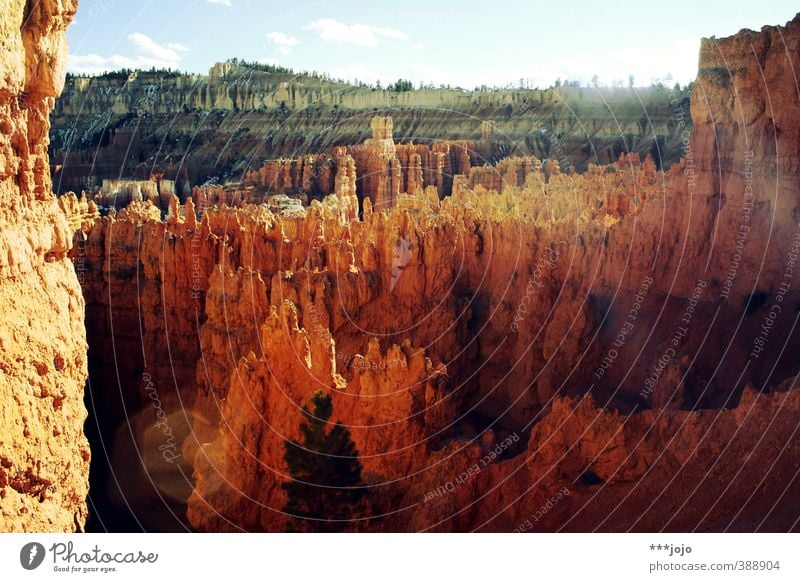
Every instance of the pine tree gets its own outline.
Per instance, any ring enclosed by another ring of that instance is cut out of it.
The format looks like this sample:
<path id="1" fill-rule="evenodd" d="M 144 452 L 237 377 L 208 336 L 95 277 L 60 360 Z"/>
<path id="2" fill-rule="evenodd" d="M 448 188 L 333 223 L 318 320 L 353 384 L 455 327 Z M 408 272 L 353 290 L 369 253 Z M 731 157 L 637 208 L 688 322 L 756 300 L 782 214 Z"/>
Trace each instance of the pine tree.
<path id="1" fill-rule="evenodd" d="M 317 391 L 312 398 L 313 415 L 305 405 L 302 410 L 307 418 L 300 426 L 301 441 L 286 440 L 284 457 L 293 480 L 282 485 L 288 496 L 284 511 L 297 517 L 298 528 L 314 531 L 341 531 L 357 512 L 365 494 L 361 478 L 361 465 L 358 459 L 358 452 L 348 430 L 338 422 L 326 432 L 333 409 L 331 395 L 324 395 L 322 391 Z M 326 521 L 303 520 L 302 518 L 313 518 Z"/>

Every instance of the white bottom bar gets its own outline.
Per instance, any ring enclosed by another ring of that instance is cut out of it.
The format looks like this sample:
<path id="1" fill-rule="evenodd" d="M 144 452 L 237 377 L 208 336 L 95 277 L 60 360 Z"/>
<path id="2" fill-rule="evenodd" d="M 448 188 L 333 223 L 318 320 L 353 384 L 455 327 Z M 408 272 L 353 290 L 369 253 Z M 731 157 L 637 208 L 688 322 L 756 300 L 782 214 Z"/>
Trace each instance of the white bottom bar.
<path id="1" fill-rule="evenodd" d="M 797 555 L 799 537 L 789 534 L 425 534 L 360 534 L 352 535 L 300 534 L 95 534 L 76 535 L 2 534 L 0 538 L 0 565 L 3 580 L 93 579 L 122 581 L 165 580 L 188 575 L 204 581 L 258 575 L 260 580 L 323 580 L 327 582 L 451 580 L 455 581 L 524 580 L 612 580 L 616 581 L 669 580 L 800 580 Z M 42 544 L 31 554 L 31 543 Z M 30 570 L 24 568 L 37 562 L 41 564 Z M 46 553 L 41 560 L 41 546 Z"/>

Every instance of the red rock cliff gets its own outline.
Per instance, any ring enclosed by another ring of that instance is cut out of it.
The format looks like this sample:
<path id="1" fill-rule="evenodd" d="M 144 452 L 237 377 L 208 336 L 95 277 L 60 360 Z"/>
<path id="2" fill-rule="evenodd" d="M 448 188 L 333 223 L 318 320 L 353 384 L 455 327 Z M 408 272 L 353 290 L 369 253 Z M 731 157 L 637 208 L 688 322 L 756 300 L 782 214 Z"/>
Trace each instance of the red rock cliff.
<path id="1" fill-rule="evenodd" d="M 141 353 L 121 363 L 122 392 L 144 404 L 142 373 L 180 393 L 180 409 L 195 428 L 181 449 L 197 480 L 187 507 L 192 526 L 205 530 L 285 530 L 283 441 L 298 436 L 303 407 L 317 388 L 332 394 L 335 419 L 349 426 L 361 458 L 370 501 L 349 527 L 358 530 L 513 530 L 522 527 L 546 530 L 748 529 L 756 518 L 768 529 L 792 528 L 798 507 L 763 494 L 761 481 L 736 478 L 741 473 L 767 475 L 770 490 L 796 492 L 797 451 L 790 444 L 800 409 L 794 383 L 797 370 L 793 310 L 800 300 L 793 278 L 798 202 L 797 116 L 772 113 L 767 94 L 786 111 L 797 113 L 798 97 L 791 70 L 796 69 L 800 19 L 787 24 L 704 44 L 692 112 L 697 131 L 686 135 L 684 160 L 665 174 L 636 153 L 579 174 L 562 173 L 558 159 L 510 158 L 492 169 L 472 167 L 470 148 L 439 144 L 429 149 L 387 143 L 387 124 L 378 122 L 372 143 L 350 149 L 351 159 L 337 167 L 334 196 L 303 206 L 206 207 L 199 221 L 192 206 L 175 207 L 165 223 L 154 206 L 138 204 L 89 228 L 86 254 L 90 259 L 90 336 L 141 345 Z M 364 203 L 360 219 L 351 211 L 357 176 L 370 176 L 383 209 Z M 304 184 L 306 163 L 277 168 L 285 183 Z M 531 518 L 559 493 L 559 506 L 538 522 Z M 452 194 L 440 200 L 444 176 L 454 171 Z M 653 503 L 652 491 L 662 492 L 663 503 Z M 128 326 L 106 327 L 121 316 Z M 770 82 L 759 86 L 759 69 Z"/>
<path id="2" fill-rule="evenodd" d="M 85 329 L 83 323 L 84 301 L 73 265 L 66 256 L 71 246 L 71 229 L 52 192 L 47 151 L 49 123 L 48 116 L 63 85 L 66 60 L 65 30 L 76 10 L 75 0 L 43 0 L 36 2 L 4 0 L 0 4 L 0 34 L 4 40 L 0 54 L 0 304 L 4 305 L 0 325 L 0 472 L 0 531 L 70 531 L 82 528 L 87 514 L 89 447 L 82 431 L 86 413 L 83 403 L 84 384 L 87 377 Z"/>

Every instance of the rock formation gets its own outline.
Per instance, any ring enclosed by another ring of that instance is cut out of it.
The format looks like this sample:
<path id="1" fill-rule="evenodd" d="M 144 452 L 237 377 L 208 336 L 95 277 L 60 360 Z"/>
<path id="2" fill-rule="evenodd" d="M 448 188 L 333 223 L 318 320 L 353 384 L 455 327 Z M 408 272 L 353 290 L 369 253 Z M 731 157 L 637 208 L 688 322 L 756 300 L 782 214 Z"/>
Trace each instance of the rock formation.
<path id="1" fill-rule="evenodd" d="M 589 163 L 608 164 L 624 152 L 651 153 L 660 167 L 667 167 L 681 158 L 681 130 L 675 122 L 675 110 L 686 109 L 685 123 L 689 123 L 689 90 L 660 87 L 645 89 L 595 89 L 568 86 L 543 90 L 513 89 L 494 90 L 428 89 L 398 92 L 359 87 L 307 75 L 285 74 L 228 64 L 214 66 L 208 76 L 159 72 L 112 73 L 98 77 L 70 76 L 53 118 L 51 154 L 57 192 L 91 190 L 110 178 L 148 179 L 154 171 L 181 184 L 201 185 L 211 178 L 239 181 L 267 160 L 313 156 L 339 146 L 356 146 L 372 136 L 368 121 L 372 116 L 392 116 L 395 142 L 429 145 L 433 141 L 475 141 L 479 166 L 513 155 L 560 158 L 562 165 L 584 171 Z M 425 167 L 437 168 L 424 159 Z"/>
<path id="2" fill-rule="evenodd" d="M 257 169 L 244 172 L 243 179 L 221 185 L 216 183 L 188 188 L 188 182 L 182 179 L 179 193 L 176 181 L 163 179 L 162 174 L 155 174 L 148 180 L 125 179 L 103 180 L 101 187 L 83 193 L 102 209 L 122 209 L 133 202 L 150 201 L 166 214 L 171 199 L 177 194 L 182 201 L 191 195 L 200 210 L 217 205 L 239 206 L 264 203 L 274 195 L 291 197 L 305 205 L 334 193 L 341 197 L 343 187 L 353 212 L 358 212 L 358 201 L 368 198 L 376 210 L 391 208 L 396 205 L 400 194 L 415 194 L 429 186 L 435 187 L 440 196 L 448 196 L 452 190 L 453 174 L 470 174 L 473 164 L 482 159 L 477 152 L 480 143 L 472 141 L 434 142 L 430 145 L 410 144 L 395 144 L 392 137 L 392 118 L 378 116 L 373 119 L 373 137 L 358 145 L 332 148 L 330 152 L 299 157 L 267 160 Z M 529 158 L 511 158 L 500 162 L 500 166 L 512 168 L 517 164 L 530 164 Z M 485 176 L 498 176 L 497 169 L 485 163 L 475 172 Z M 338 182 L 344 175 L 355 179 L 354 190 Z M 484 186 L 499 189 L 504 177 L 499 180 L 485 182 Z M 521 177 L 514 175 L 513 184 L 524 184 L 524 172 Z M 470 185 L 477 183 L 471 178 Z"/>
<path id="3" fill-rule="evenodd" d="M 76 11 L 75 0 L 29 2 L 6 0 L 0 6 L 3 46 L 0 58 L 0 257 L 0 300 L 4 312 L 0 322 L 0 461 L 0 531 L 37 531 L 60 532 L 82 529 L 87 513 L 86 500 L 90 451 L 82 430 L 86 412 L 83 402 L 84 384 L 87 378 L 86 337 L 83 322 L 84 301 L 76 273 L 67 255 L 72 245 L 72 234 L 82 218 L 69 224 L 51 189 L 48 155 L 49 114 L 63 86 L 66 61 L 65 29 Z"/>
<path id="4" fill-rule="evenodd" d="M 669 123 L 680 138 L 684 156 L 664 173 L 649 152 L 626 152 L 576 173 L 551 127 L 537 137 L 548 142 L 547 159 L 524 152 L 485 164 L 486 144 L 504 130 L 493 119 L 475 128 L 476 136 L 427 144 L 393 143 L 399 118 L 375 117 L 371 137 L 311 155 L 277 160 L 246 173 L 245 184 L 195 188 L 184 204 L 170 196 L 166 211 L 147 199 L 100 218 L 84 199 L 61 204 L 78 241 L 70 256 L 83 259 L 90 365 L 104 437 L 111 437 L 125 419 L 115 415 L 122 405 L 136 418 L 136 446 L 144 446 L 158 427 L 161 447 L 183 440 L 178 450 L 141 468 L 153 481 L 138 493 L 158 506 L 166 490 L 196 530 L 280 530 L 307 526 L 283 513 L 289 469 L 283 455 L 284 440 L 298 438 L 304 407 L 317 389 L 332 396 L 334 420 L 348 427 L 362 462 L 366 500 L 346 528 L 358 531 L 664 530 L 796 529 L 797 449 L 791 445 L 800 412 L 792 351 L 798 344 L 793 314 L 800 299 L 793 277 L 800 240 L 797 224 L 798 93 L 791 72 L 798 64 L 799 17 L 789 24 L 704 42 L 692 110 L 694 131 L 678 107 Z M 194 475 L 191 494 L 175 482 L 174 455 L 180 455 L 181 470 Z M 209 99 L 234 100 L 220 89 L 229 70 L 217 70 Z M 155 392 L 171 430 L 168 436 L 152 407 Z M 134 508 L 135 517 L 147 527 L 160 527 Z M 762 71 L 778 113 L 767 105 Z M 763 481 L 737 478 L 741 473 L 766 476 Z"/>

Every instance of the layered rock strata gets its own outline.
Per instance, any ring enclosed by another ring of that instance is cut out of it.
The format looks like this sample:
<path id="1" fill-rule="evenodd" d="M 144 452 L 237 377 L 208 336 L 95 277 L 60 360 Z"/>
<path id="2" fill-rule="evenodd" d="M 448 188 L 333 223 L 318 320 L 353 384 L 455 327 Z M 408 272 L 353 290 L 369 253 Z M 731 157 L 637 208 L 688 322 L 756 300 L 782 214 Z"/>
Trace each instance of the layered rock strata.
<path id="1" fill-rule="evenodd" d="M 216 65 L 208 76 L 137 72 L 129 74 L 113 73 L 95 78 L 70 77 L 54 117 L 51 154 L 57 192 L 92 190 L 105 180 L 125 176 L 142 181 L 156 171 L 179 184 L 203 185 L 208 178 L 239 181 L 266 159 L 299 158 L 362 143 L 370 137 L 369 121 L 374 115 L 393 116 L 395 141 L 428 145 L 435 141 L 474 141 L 481 165 L 514 155 L 558 158 L 562 166 L 585 170 L 588 163 L 603 164 L 614 162 L 622 152 L 651 153 L 659 167 L 668 167 L 681 157 L 683 128 L 675 120 L 675 109 L 685 109 L 684 125 L 691 122 L 688 114 L 689 90 L 659 86 L 643 89 L 611 89 L 565 86 L 543 90 L 516 89 L 468 91 L 444 88 L 397 92 L 358 87 L 309 76 L 255 70 L 237 65 Z"/>

